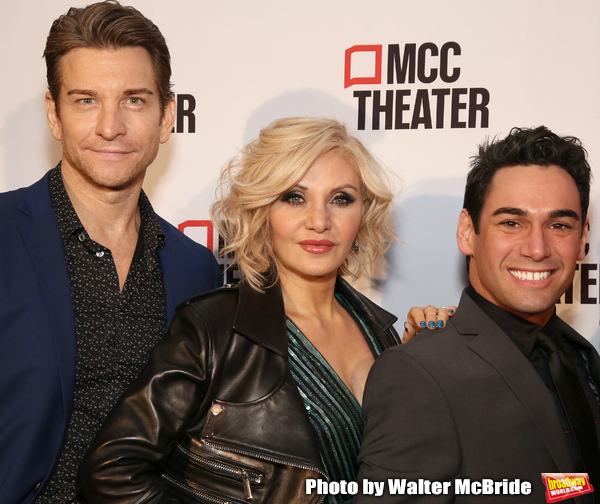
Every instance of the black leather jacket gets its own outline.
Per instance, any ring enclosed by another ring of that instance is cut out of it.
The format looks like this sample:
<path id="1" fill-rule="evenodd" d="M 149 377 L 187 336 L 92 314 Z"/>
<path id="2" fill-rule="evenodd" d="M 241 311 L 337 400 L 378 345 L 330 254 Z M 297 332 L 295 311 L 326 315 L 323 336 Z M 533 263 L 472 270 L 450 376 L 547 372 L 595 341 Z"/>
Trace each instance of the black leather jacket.
<path id="1" fill-rule="evenodd" d="M 190 502 L 225 503 L 256 503 L 314 503 L 322 501 L 323 495 L 306 495 L 305 486 L 307 478 L 326 478 L 314 433 L 295 382 L 287 366 L 287 342 L 283 301 L 279 284 L 260 294 L 243 281 L 240 286 L 226 287 L 191 299 L 179 307 L 168 334 L 156 348 L 147 366 L 107 419 L 80 467 L 78 482 L 82 493 L 88 503 L 175 503 Z M 367 299 L 339 278 L 336 287 L 367 321 L 385 348 L 399 343 L 399 338 L 392 325 L 397 319 Z"/>

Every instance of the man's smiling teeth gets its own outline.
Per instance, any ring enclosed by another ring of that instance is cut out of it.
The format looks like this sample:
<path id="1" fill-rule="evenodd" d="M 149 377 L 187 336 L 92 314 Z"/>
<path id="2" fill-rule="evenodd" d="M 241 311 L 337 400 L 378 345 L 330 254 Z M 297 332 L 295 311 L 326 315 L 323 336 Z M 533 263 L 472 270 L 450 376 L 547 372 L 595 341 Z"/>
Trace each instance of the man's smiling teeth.
<path id="1" fill-rule="evenodd" d="M 536 272 L 530 272 L 514 270 L 509 270 L 510 273 L 516 278 L 520 280 L 543 280 L 549 277 L 552 271 Z"/>

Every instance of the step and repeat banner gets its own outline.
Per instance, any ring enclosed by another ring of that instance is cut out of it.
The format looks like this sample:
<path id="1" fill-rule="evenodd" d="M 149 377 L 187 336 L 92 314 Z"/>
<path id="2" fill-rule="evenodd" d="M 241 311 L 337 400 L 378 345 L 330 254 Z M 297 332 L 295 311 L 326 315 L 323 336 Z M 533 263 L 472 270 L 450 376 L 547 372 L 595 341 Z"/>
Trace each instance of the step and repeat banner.
<path id="1" fill-rule="evenodd" d="M 301 1 L 253 0 L 218 2 L 202 0 L 125 0 L 156 22 L 170 46 L 178 113 L 174 133 L 150 168 L 144 187 L 158 213 L 216 253 L 220 242 L 211 227 L 208 213 L 221 167 L 274 118 L 295 115 L 330 116 L 345 122 L 397 177 L 396 226 L 398 240 L 370 279 L 359 280 L 358 287 L 403 320 L 410 305 L 456 305 L 466 280 L 464 258 L 457 250 L 455 235 L 469 159 L 487 137 L 505 136 L 513 126 L 529 127 L 545 125 L 560 135 L 575 135 L 583 141 L 596 175 L 600 161 L 600 62 L 600 3 L 596 0 L 457 0 L 425 0 L 418 2 L 395 0 L 305 0 Z M 0 192 L 34 183 L 60 160 L 60 144 L 51 137 L 45 120 L 44 95 L 46 88 L 43 49 L 51 22 L 71 6 L 73 0 L 0 0 L 0 66 L 2 70 L 0 112 Z M 573 286 L 561 300 L 559 314 L 600 348 L 599 306 L 600 184 L 598 180 L 592 192 L 587 256 L 579 266 Z"/>

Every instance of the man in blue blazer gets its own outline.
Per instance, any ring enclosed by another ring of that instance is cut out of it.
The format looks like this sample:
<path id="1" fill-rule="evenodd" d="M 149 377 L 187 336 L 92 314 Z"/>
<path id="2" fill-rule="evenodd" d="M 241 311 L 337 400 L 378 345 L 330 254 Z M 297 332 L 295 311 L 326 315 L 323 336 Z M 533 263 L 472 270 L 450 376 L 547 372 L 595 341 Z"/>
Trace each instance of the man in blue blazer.
<path id="1" fill-rule="evenodd" d="M 591 172 L 583 147 L 576 138 L 560 138 L 544 127 L 530 129 L 514 129 L 505 139 L 481 146 L 467 178 L 464 203 L 457 227 L 458 248 L 467 256 L 470 284 L 464 291 L 457 311 L 443 330 L 417 337 L 407 344 L 384 352 L 374 364 L 367 381 L 363 404 L 366 426 L 359 461 L 359 479 L 372 482 L 354 502 L 360 503 L 443 502 L 546 503 L 548 496 L 542 473 L 587 473 L 595 492 L 576 496 L 575 503 L 599 502 L 600 488 L 600 357 L 593 346 L 555 314 L 555 304 L 571 284 L 578 260 L 584 259 L 588 225 L 587 217 Z"/>
<path id="2" fill-rule="evenodd" d="M 170 85 L 170 61 L 167 46 L 157 27 L 137 11 L 114 2 L 103 2 L 80 9 L 73 9 L 55 21 L 48 37 L 45 53 L 49 90 L 46 97 L 48 121 L 53 136 L 63 144 L 63 158 L 57 167 L 32 186 L 0 195 L 0 499 L 3 504 L 77 502 L 74 476 L 81 457 L 114 402 L 143 365 L 151 349 L 167 327 L 177 305 L 188 297 L 218 286 L 218 268 L 214 255 L 156 215 L 141 188 L 145 173 L 155 157 L 160 143 L 167 141 L 174 123 L 175 106 Z"/>

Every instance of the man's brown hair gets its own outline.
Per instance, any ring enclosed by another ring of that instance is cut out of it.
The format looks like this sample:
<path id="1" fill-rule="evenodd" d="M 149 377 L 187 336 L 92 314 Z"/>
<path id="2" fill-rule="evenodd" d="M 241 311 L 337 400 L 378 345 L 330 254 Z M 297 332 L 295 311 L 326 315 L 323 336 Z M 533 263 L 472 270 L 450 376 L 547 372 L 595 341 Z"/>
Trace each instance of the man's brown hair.
<path id="1" fill-rule="evenodd" d="M 46 61 L 48 89 L 58 109 L 61 84 L 60 59 L 70 51 L 77 48 L 89 48 L 115 50 L 130 47 L 142 47 L 147 50 L 152 60 L 155 78 L 162 110 L 173 96 L 170 79 L 171 75 L 170 54 L 164 38 L 157 26 L 133 7 L 123 6 L 117 0 L 107 0 L 81 8 L 71 7 L 68 12 L 54 21 L 50 30 L 43 55 Z"/>

